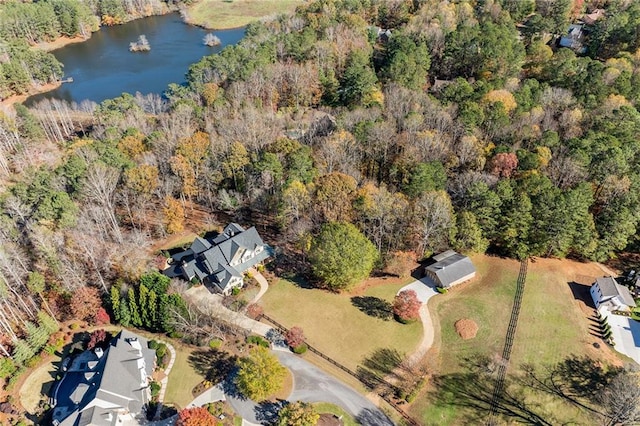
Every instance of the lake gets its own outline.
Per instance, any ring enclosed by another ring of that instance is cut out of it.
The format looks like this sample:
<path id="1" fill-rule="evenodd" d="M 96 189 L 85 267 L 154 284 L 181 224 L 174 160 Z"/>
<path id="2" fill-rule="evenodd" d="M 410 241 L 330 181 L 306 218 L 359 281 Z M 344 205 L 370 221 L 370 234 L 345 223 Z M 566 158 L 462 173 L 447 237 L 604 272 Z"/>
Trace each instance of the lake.
<path id="1" fill-rule="evenodd" d="M 87 99 L 97 102 L 116 97 L 125 92 L 134 94 L 162 93 L 170 83 L 183 83 L 189 66 L 204 56 L 219 52 L 224 46 L 237 43 L 244 35 L 244 28 L 228 30 L 221 30 L 213 32 L 222 41 L 219 46 L 211 47 L 205 46 L 202 40 L 209 31 L 184 24 L 177 12 L 166 15 L 150 17 L 137 20 L 119 26 L 103 27 L 85 42 L 69 45 L 51 52 L 64 66 L 65 77 L 73 77 L 73 82 L 64 84 L 58 89 L 29 97 L 25 103 L 28 106 L 41 99 L 54 98 L 78 102 Z M 139 35 L 146 35 L 152 50 L 147 52 L 129 52 L 129 43 L 137 41 Z"/>

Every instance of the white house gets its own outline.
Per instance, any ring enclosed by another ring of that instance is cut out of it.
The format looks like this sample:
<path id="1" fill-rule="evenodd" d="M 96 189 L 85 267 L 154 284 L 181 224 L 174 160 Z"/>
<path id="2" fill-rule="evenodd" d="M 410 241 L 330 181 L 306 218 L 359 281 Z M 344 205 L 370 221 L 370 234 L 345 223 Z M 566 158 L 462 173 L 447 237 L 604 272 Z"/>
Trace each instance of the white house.
<path id="1" fill-rule="evenodd" d="M 243 274 L 249 269 L 272 255 L 272 249 L 264 243 L 254 227 L 246 229 L 235 223 L 229 223 L 222 232 L 211 241 L 197 236 L 190 248 L 173 256 L 170 267 L 162 272 L 169 277 L 181 276 L 186 280 L 196 280 L 204 284 L 209 291 L 229 295 L 234 288 L 244 286 Z"/>
<path id="2" fill-rule="evenodd" d="M 620 284 L 612 277 L 603 277 L 597 279 L 595 283 L 591 286 L 590 292 L 595 305 L 596 309 L 606 308 L 610 311 L 628 311 L 637 306 L 628 288 Z"/>

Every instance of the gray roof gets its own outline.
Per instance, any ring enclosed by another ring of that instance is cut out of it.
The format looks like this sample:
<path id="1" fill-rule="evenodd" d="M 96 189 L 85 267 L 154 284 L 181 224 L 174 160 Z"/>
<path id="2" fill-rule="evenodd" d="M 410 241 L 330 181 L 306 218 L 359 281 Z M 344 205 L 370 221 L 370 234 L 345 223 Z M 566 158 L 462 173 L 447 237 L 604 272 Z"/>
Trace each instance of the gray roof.
<path id="1" fill-rule="evenodd" d="M 272 250 L 264 244 L 255 227 L 246 229 L 235 223 L 231 223 L 224 228 L 223 232 L 210 241 L 197 237 L 188 250 L 189 254 L 179 253 L 173 256 L 174 262 L 179 258 L 182 262 L 180 269 L 171 268 L 166 273 L 174 277 L 181 268 L 183 278 L 190 280 L 195 276 L 209 288 L 215 287 L 223 291 L 234 277 L 241 277 L 246 270 L 272 255 Z M 264 250 L 241 263 L 242 257 L 246 250 L 254 251 L 259 247 L 263 246 Z"/>
<path id="2" fill-rule="evenodd" d="M 83 363 L 84 370 L 68 371 L 57 386 L 56 401 L 52 419 L 59 421 L 61 426 L 98 425 L 110 426 L 116 423 L 118 410 L 125 410 L 135 414 L 141 412 L 148 399 L 147 378 L 151 376 L 155 360 L 155 351 L 149 349 L 147 340 L 123 329 L 109 344 L 103 355 L 99 358 L 88 350 L 83 354 L 87 359 L 91 358 L 89 354 L 98 361 L 94 364 Z"/>
<path id="3" fill-rule="evenodd" d="M 437 255 L 434 255 L 433 258 L 436 262 L 439 262 L 447 258 L 456 254 L 458 254 L 453 250 L 448 250 L 444 252 Z"/>
<path id="4" fill-rule="evenodd" d="M 633 307 L 636 306 L 634 299 L 629 290 L 626 286 L 620 285 L 614 278 L 609 276 L 610 277 L 602 277 L 597 279 L 596 282 L 598 285 L 602 294 L 603 299 L 613 297 L 619 297 L 620 299 L 625 305 Z"/>
<path id="5" fill-rule="evenodd" d="M 190 248 L 193 252 L 193 253 L 197 255 L 201 253 L 210 248 L 211 248 L 211 244 L 206 240 L 205 239 L 198 236 L 199 237 L 196 237 Z"/>
<path id="6" fill-rule="evenodd" d="M 449 254 L 439 261 L 427 267 L 426 270 L 435 274 L 443 287 L 447 287 L 464 277 L 468 276 L 476 271 L 474 266 L 470 259 L 466 256 L 453 252 L 453 254 Z M 434 256 L 435 260 L 438 256 Z"/>

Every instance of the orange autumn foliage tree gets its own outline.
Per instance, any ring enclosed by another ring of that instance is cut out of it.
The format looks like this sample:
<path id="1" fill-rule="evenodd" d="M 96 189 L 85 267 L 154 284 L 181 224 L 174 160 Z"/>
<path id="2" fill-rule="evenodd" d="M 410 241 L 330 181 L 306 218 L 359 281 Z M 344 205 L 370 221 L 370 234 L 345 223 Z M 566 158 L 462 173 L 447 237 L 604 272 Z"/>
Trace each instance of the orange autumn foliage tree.
<path id="1" fill-rule="evenodd" d="M 194 407 L 181 410 L 178 415 L 176 426 L 215 426 L 217 423 L 214 416 L 204 407 Z"/>
<path id="2" fill-rule="evenodd" d="M 165 207 L 163 208 L 165 229 L 170 234 L 181 232 L 184 228 L 184 218 L 185 216 L 184 209 L 180 201 L 170 197 L 165 198 Z"/>

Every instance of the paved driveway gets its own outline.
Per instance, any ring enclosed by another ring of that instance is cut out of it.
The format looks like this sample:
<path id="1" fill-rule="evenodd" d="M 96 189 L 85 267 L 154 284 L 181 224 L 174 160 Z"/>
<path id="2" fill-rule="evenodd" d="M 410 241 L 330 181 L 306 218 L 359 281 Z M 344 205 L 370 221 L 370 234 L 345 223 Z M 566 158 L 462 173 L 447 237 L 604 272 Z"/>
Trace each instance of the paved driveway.
<path id="1" fill-rule="evenodd" d="M 633 359 L 636 363 L 640 364 L 640 323 L 628 317 L 619 315 L 607 314 L 608 322 L 611 326 L 612 336 L 615 345 L 614 349 L 619 352 L 624 354 Z"/>
<path id="2" fill-rule="evenodd" d="M 292 372 L 294 380 L 294 389 L 287 399 L 289 401 L 321 402 L 329 402 L 341 407 L 358 420 L 363 426 L 393 426 L 393 424 L 374 404 L 361 394 L 291 352 L 287 350 L 274 350 L 273 353 L 279 358 L 280 362 Z M 232 384 L 227 383 L 225 390 L 227 401 L 233 408 L 235 412 L 249 422 L 257 424 L 267 424 L 276 417 L 282 404 L 276 403 L 268 403 L 258 404 L 237 394 Z"/>
<path id="3" fill-rule="evenodd" d="M 423 327 L 423 337 L 418 347 L 409 357 L 409 362 L 415 363 L 421 360 L 426 354 L 433 344 L 434 338 L 434 329 L 431 317 L 427 304 L 430 298 L 439 294 L 436 289 L 436 286 L 430 278 L 425 277 L 409 284 L 401 288 L 398 293 L 405 290 L 413 290 L 416 292 L 418 299 L 422 302 L 422 306 L 420 310 L 420 317 Z"/>
<path id="4" fill-rule="evenodd" d="M 398 293 L 405 290 L 414 290 L 417 294 L 418 299 L 424 304 L 426 304 L 430 298 L 438 294 L 435 283 L 428 277 L 423 278 L 415 281 L 401 288 Z"/>

